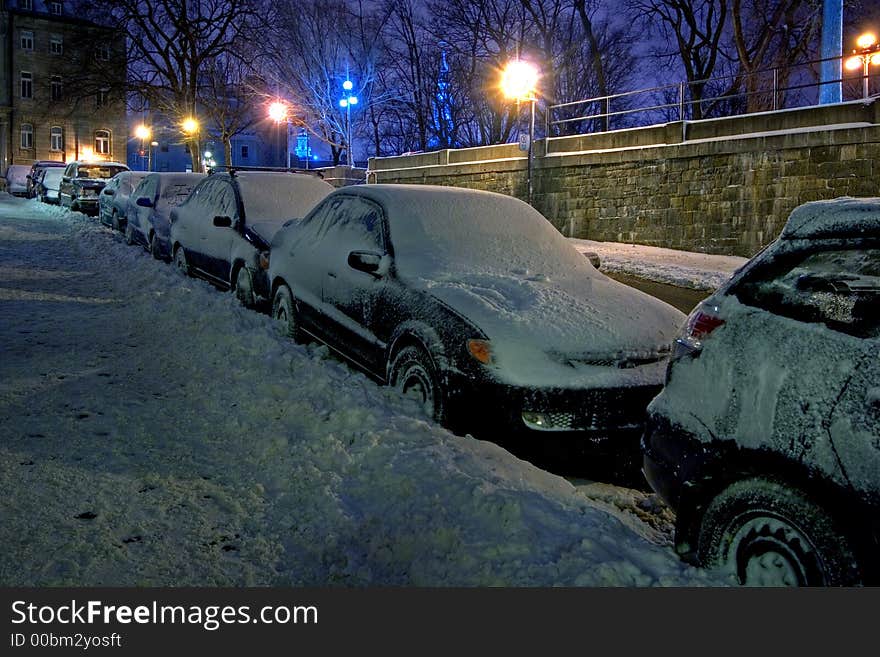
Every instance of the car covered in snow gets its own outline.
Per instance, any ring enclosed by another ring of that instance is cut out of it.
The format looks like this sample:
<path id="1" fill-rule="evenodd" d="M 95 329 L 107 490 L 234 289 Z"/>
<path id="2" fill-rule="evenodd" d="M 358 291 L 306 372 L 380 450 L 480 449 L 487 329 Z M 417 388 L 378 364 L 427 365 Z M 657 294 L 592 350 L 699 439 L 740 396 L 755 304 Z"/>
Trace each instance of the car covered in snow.
<path id="1" fill-rule="evenodd" d="M 132 191 L 148 173 L 144 171 L 123 171 L 113 176 L 106 184 L 100 194 L 98 204 L 98 217 L 101 222 L 117 230 L 124 231 L 128 201 Z"/>
<path id="2" fill-rule="evenodd" d="M 97 214 L 99 197 L 103 188 L 112 177 L 123 171 L 128 171 L 129 167 L 122 163 L 110 161 L 99 161 L 78 160 L 68 163 L 63 175 L 59 191 L 59 201 L 62 206 L 88 214 Z"/>
<path id="3" fill-rule="evenodd" d="M 503 442 L 523 438 L 537 448 L 561 441 L 586 447 L 588 452 L 637 455 L 646 406 L 662 385 L 669 346 L 685 316 L 669 305 L 604 276 L 537 211 L 518 199 L 495 193 L 439 186 L 370 184 L 337 189 L 300 222 L 291 222 L 277 234 L 271 245 L 269 269 L 274 314 L 293 338 L 321 341 L 379 381 L 395 387 L 419 404 L 427 415 L 455 430 L 468 431 Z"/>
<path id="4" fill-rule="evenodd" d="M 644 472 L 650 484 L 677 512 L 675 546 L 688 561 L 708 567 L 725 567 L 740 583 L 763 585 L 846 585 L 878 581 L 876 561 L 880 546 L 880 273 L 880 199 L 844 198 L 803 204 L 792 212 L 778 239 L 752 259 L 690 315 L 670 362 L 665 389 L 651 402 L 644 441 Z"/>
<path id="5" fill-rule="evenodd" d="M 39 169 L 34 176 L 35 184 L 34 190 L 37 197 L 44 203 L 55 204 L 59 204 L 59 191 L 64 169 L 57 167 Z"/>
<path id="6" fill-rule="evenodd" d="M 294 218 L 301 218 L 334 189 L 318 175 L 277 171 L 231 171 L 212 173 L 196 187 L 186 202 L 172 211 L 170 232 L 171 254 L 176 266 L 186 274 L 202 276 L 223 289 L 232 289 L 243 304 L 250 307 L 270 298 L 265 266 L 271 240 L 284 223 Z"/>
<path id="7" fill-rule="evenodd" d="M 50 168 L 59 168 L 63 170 L 66 165 L 63 161 L 43 160 L 39 160 L 33 163 L 27 177 L 27 185 L 26 198 L 36 198 L 38 195 L 37 185 L 41 177 L 44 170 Z"/>
<path id="8" fill-rule="evenodd" d="M 171 255 L 170 238 L 170 214 L 173 209 L 185 202 L 197 184 L 207 174 L 195 173 L 163 173 L 149 173 L 131 193 L 126 211 L 125 237 L 128 244 L 142 244 L 156 259 L 169 260 Z"/>
<path id="9" fill-rule="evenodd" d="M 31 165 L 13 164 L 8 167 L 5 174 L 5 191 L 14 196 L 27 196 L 28 175 L 30 171 Z"/>

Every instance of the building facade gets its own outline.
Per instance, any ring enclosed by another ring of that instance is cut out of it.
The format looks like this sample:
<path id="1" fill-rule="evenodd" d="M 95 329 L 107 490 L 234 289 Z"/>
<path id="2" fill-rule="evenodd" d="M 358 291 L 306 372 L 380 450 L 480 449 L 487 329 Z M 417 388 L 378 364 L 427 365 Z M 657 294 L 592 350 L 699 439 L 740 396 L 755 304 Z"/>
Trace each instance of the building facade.
<path id="1" fill-rule="evenodd" d="M 126 65 L 124 40 L 107 28 L 73 15 L 73 2 L 36 0 L 5 0 L 0 11 L 0 167 L 4 172 L 10 164 L 29 164 L 37 160 L 67 161 L 93 158 L 126 162 L 128 134 L 124 99 Z"/>

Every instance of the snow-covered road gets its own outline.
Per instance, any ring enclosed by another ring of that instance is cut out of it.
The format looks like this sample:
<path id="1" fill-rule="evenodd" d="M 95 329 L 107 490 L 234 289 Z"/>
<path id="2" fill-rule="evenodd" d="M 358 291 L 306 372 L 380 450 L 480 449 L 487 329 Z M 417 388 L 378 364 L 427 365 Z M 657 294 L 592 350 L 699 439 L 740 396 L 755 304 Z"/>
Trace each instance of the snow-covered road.
<path id="1" fill-rule="evenodd" d="M 494 444 L 454 435 L 419 416 L 416 408 L 329 356 L 325 348 L 293 345 L 269 317 L 246 310 L 202 281 L 186 279 L 86 216 L 0 194 L 0 527 L 0 585 L 214 585 L 627 586 L 719 584 L 727 580 L 683 565 L 668 546 L 668 537 L 655 520 L 656 497 L 598 484 L 581 488 L 519 460 Z"/>

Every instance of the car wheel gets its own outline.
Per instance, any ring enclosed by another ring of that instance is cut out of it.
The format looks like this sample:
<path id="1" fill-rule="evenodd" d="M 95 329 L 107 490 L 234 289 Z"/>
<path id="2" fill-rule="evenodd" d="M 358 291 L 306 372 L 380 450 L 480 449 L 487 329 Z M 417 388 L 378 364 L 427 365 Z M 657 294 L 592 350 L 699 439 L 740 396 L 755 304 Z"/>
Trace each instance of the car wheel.
<path id="1" fill-rule="evenodd" d="M 272 317 L 282 323 L 285 334 L 296 342 L 302 342 L 304 337 L 299 324 L 294 299 L 291 291 L 289 287 L 285 285 L 281 285 L 275 293 L 273 298 L 272 311 Z"/>
<path id="2" fill-rule="evenodd" d="M 182 246 L 178 246 L 174 252 L 174 263 L 176 268 L 182 275 L 187 276 L 191 275 L 190 268 L 188 264 L 187 257 L 184 249 Z"/>
<path id="3" fill-rule="evenodd" d="M 256 300 L 254 290 L 252 275 L 246 266 L 243 265 L 237 269 L 232 289 L 236 297 L 243 306 L 250 309 L 256 305 Z"/>
<path id="4" fill-rule="evenodd" d="M 424 349 L 413 345 L 409 345 L 401 349 L 394 357 L 389 368 L 389 382 L 391 386 L 399 390 L 404 397 L 413 399 L 423 407 L 426 414 L 439 423 L 443 423 L 445 416 L 445 404 L 444 393 L 439 383 L 439 377 L 433 362 Z"/>
<path id="5" fill-rule="evenodd" d="M 135 245 L 134 230 L 133 224 L 129 223 L 126 227 L 124 234 L 125 238 L 126 245 Z"/>
<path id="6" fill-rule="evenodd" d="M 700 561 L 704 566 L 726 568 L 733 572 L 739 584 L 757 586 L 847 586 L 859 583 L 860 578 L 857 563 L 845 537 L 836 530 L 830 516 L 798 490 L 770 480 L 756 478 L 736 482 L 716 496 L 706 509 L 699 532 L 698 551 Z"/>

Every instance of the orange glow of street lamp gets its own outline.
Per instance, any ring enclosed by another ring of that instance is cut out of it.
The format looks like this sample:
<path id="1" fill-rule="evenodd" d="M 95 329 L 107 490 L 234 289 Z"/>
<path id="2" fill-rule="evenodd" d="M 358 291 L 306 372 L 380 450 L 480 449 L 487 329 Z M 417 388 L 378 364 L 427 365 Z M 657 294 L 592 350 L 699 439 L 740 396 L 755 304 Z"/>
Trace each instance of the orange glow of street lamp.
<path id="1" fill-rule="evenodd" d="M 181 128 L 183 132 L 189 134 L 193 134 L 197 132 L 199 128 L 199 124 L 195 119 L 191 117 L 187 117 L 181 124 Z"/>
<path id="2" fill-rule="evenodd" d="M 283 122 L 287 118 L 288 110 L 287 106 L 284 102 L 276 101 L 270 104 L 268 108 L 268 114 L 270 119 L 277 123 Z"/>
<path id="3" fill-rule="evenodd" d="M 143 125 L 138 125 L 135 130 L 135 136 L 139 139 L 143 141 L 149 139 L 151 135 L 151 131 L 147 126 Z"/>
<path id="4" fill-rule="evenodd" d="M 844 63 L 845 70 L 854 71 L 862 70 L 863 86 L 863 96 L 866 100 L 869 96 L 869 67 L 872 65 L 880 65 L 880 44 L 878 44 L 876 36 L 872 33 L 864 33 L 858 37 L 856 41 L 857 49 L 852 51 L 852 56 L 846 59 Z"/>
<path id="5" fill-rule="evenodd" d="M 521 101 L 534 99 L 538 80 L 538 69 L 529 63 L 521 60 L 514 60 L 508 64 L 502 72 L 500 86 L 503 93 L 506 97 Z"/>
<path id="6" fill-rule="evenodd" d="M 857 38 L 856 44 L 859 49 L 867 49 L 872 47 L 877 41 L 875 35 L 871 33 L 864 33 Z"/>

